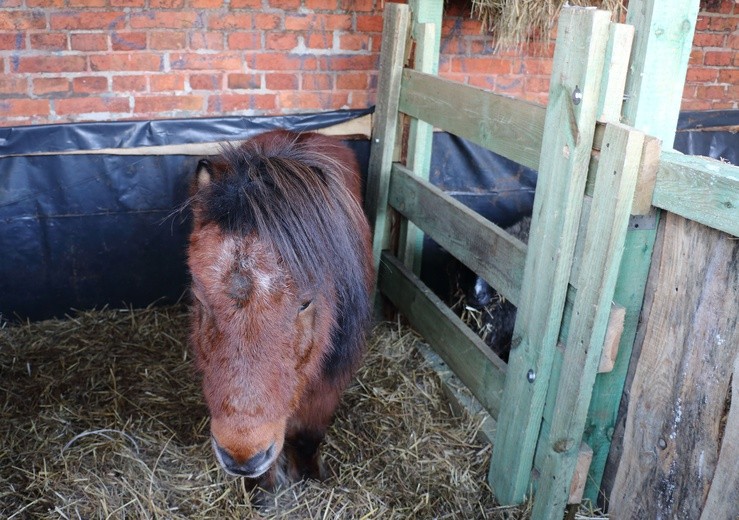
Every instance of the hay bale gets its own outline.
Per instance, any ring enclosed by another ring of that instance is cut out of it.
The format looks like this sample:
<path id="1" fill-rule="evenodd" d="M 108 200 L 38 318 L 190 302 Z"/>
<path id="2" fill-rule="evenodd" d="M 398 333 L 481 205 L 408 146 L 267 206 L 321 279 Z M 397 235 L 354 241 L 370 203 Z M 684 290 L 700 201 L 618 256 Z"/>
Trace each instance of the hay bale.
<path id="1" fill-rule="evenodd" d="M 481 21 L 483 31 L 491 32 L 499 48 L 519 48 L 528 41 L 535 41 L 540 42 L 548 40 L 550 32 L 561 9 L 567 0 L 472 0 L 471 15 Z M 592 6 L 611 11 L 614 16 L 614 20 L 619 20 L 625 13 L 624 0 L 570 0 L 568 5 Z"/>

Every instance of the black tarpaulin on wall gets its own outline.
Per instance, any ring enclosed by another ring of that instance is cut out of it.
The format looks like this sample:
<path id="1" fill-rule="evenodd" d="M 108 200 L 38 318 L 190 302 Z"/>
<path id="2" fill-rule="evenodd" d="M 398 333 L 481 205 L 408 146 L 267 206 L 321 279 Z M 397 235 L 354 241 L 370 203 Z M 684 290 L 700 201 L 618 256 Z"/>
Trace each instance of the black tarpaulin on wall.
<path id="1" fill-rule="evenodd" d="M 185 155 L 115 155 L 99 154 L 60 155 L 61 152 L 240 140 L 277 127 L 308 132 L 364 115 L 370 111 L 340 111 L 327 113 L 273 117 L 228 118 L 142 122 L 86 123 L 0 129 L 0 320 L 17 318 L 41 319 L 65 314 L 70 310 L 126 305 L 143 306 L 156 302 L 167 303 L 179 300 L 187 285 L 185 250 L 189 224 L 187 211 L 180 211 L 187 197 L 188 182 L 200 157 Z M 433 183 L 500 226 L 510 225 L 531 211 L 537 173 L 447 133 L 435 133 L 430 178 Z M 690 131 L 686 127 L 713 128 L 737 123 L 739 110 L 727 114 L 693 113 L 682 116 L 675 147 L 681 151 L 724 158 L 737 163 L 737 134 L 722 130 Z M 423 278 L 442 298 L 448 290 L 450 256 L 428 238 L 424 247 Z M 371 144 L 366 140 L 349 141 L 365 170 Z"/>

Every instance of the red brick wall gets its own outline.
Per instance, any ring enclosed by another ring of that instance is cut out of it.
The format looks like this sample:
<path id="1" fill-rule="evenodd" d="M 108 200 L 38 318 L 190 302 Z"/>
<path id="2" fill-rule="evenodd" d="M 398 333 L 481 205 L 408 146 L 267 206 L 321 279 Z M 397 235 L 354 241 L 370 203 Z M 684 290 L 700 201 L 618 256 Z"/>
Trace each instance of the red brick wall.
<path id="1" fill-rule="evenodd" d="M 0 0 L 0 126 L 78 121 L 277 114 L 364 107 L 373 105 L 384 0 Z M 479 24 L 469 18 L 469 12 L 450 1 L 444 19 L 440 73 L 444 76 L 515 96 L 545 103 L 551 62 L 546 53 L 494 52 L 490 37 L 480 33 Z M 683 103 L 683 109 L 738 109 L 739 4 L 731 0 L 709 0 L 699 19 Z"/>

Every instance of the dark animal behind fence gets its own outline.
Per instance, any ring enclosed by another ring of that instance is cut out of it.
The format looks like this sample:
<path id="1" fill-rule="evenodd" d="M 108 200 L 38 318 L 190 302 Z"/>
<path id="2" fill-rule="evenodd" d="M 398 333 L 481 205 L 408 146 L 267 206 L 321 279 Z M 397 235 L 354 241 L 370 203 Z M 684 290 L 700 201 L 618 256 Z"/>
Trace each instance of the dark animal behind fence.
<path id="1" fill-rule="evenodd" d="M 257 479 L 262 488 L 274 488 L 286 469 L 286 478 L 323 477 L 318 448 L 332 415 L 362 356 L 366 332 L 371 316 L 370 298 L 374 281 L 369 226 L 361 208 L 359 168 L 352 152 L 335 139 L 316 134 L 300 134 L 279 131 L 262 134 L 238 147 L 228 146 L 215 161 L 201 161 L 193 188 L 192 204 L 194 221 L 187 258 L 192 278 L 191 342 L 198 367 L 202 374 L 205 399 L 210 412 L 212 444 L 218 460 L 228 473 Z"/>

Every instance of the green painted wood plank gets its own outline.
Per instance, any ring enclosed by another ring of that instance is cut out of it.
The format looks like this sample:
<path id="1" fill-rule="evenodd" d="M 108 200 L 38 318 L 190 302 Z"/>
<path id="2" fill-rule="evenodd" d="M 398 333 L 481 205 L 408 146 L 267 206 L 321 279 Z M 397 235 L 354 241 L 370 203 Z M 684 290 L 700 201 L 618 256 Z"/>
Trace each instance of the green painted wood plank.
<path id="1" fill-rule="evenodd" d="M 587 227 L 583 263 L 589 268 L 580 270 L 577 296 L 575 302 L 558 385 L 550 387 L 548 399 L 554 399 L 554 407 L 548 445 L 538 446 L 544 453 L 540 482 L 534 501 L 532 517 L 560 519 L 568 498 L 592 391 L 599 364 L 623 249 L 645 134 L 621 125 L 609 124 L 606 129 L 593 196 L 593 210 Z"/>
<path id="2" fill-rule="evenodd" d="M 374 225 L 373 248 L 374 263 L 376 271 L 379 266 L 381 252 L 387 245 L 389 238 L 387 230 L 387 194 L 391 167 L 396 141 L 398 121 L 398 102 L 400 87 L 400 72 L 404 64 L 406 43 L 410 22 L 409 6 L 396 3 L 391 3 L 386 6 L 384 13 L 382 48 L 379 67 L 380 72 L 370 155 L 368 166 L 368 175 L 365 202 L 365 208 L 370 222 Z"/>
<path id="3" fill-rule="evenodd" d="M 535 197 L 531 231 L 511 354 L 489 477 L 497 499 L 504 504 L 521 503 L 528 488 L 533 461 L 566 294 L 592 144 L 610 20 L 609 12 L 579 8 L 564 8 L 561 13 L 542 145 L 538 183 Z"/>
<path id="4" fill-rule="evenodd" d="M 514 304 L 518 304 L 526 253 L 526 245 L 500 228 L 428 182 L 417 177 L 405 167 L 394 163 L 391 176 L 388 201 L 397 211 L 417 225 L 449 252 L 482 277 L 503 296 Z"/>
<path id="5" fill-rule="evenodd" d="M 378 283 L 381 290 L 428 342 L 491 415 L 495 419 L 498 415 L 506 370 L 506 364 L 497 357 L 483 341 L 476 335 L 429 289 L 394 256 L 384 251 L 378 277 Z"/>
<path id="6" fill-rule="evenodd" d="M 622 115 L 622 122 L 662 140 L 664 149 L 672 147 L 700 0 L 631 0 L 627 16 L 626 23 L 635 27 L 630 69 L 626 84 L 626 95 Z M 634 341 L 653 249 L 659 215 L 656 214 L 654 230 L 629 230 L 626 240 L 626 249 L 617 283 L 615 301 L 626 308 L 624 327 L 614 370 L 606 374 L 599 374 L 594 387 L 585 439 L 594 452 L 584 496 L 594 501 L 598 498 L 603 474 L 605 469 Z"/>
<path id="7" fill-rule="evenodd" d="M 412 36 L 414 40 L 418 41 L 423 37 L 422 34 L 425 30 L 422 25 L 430 24 L 441 29 L 444 3 L 444 0 L 409 0 L 408 4 L 411 10 L 412 16 Z M 436 59 L 431 69 L 423 71 L 436 75 L 438 72 L 438 53 L 440 48 L 441 30 L 435 30 L 433 42 L 427 43 L 436 51 Z"/>
<path id="8" fill-rule="evenodd" d="M 653 205 L 719 230 L 726 232 L 739 237 L 739 167 L 710 158 L 684 155 L 675 151 L 662 151 L 653 198 Z"/>
<path id="9" fill-rule="evenodd" d="M 525 166 L 538 170 L 546 108 L 536 104 L 507 97 L 484 90 L 411 70 L 405 69 L 403 75 L 399 110 L 413 117 L 424 120 L 434 126 L 469 140 Z"/>
<path id="10" fill-rule="evenodd" d="M 606 65 L 601 84 L 600 95 L 599 120 L 606 122 L 619 122 L 623 103 L 623 98 L 629 66 L 629 57 L 633 42 L 634 30 L 633 26 L 617 23 L 610 23 L 609 40 L 606 52 Z"/>
<path id="11" fill-rule="evenodd" d="M 430 124 L 414 118 L 409 122 L 408 147 L 406 165 L 417 176 L 428 181 L 431 161 L 433 132 L 433 128 Z M 434 73 L 438 68 L 439 49 L 436 45 L 436 25 L 425 23 L 415 25 L 417 35 L 414 68 L 424 73 Z M 420 275 L 421 268 L 423 241 L 423 235 L 413 223 L 404 218 L 401 222 L 399 250 L 399 256 L 402 260 L 415 274 Z"/>

